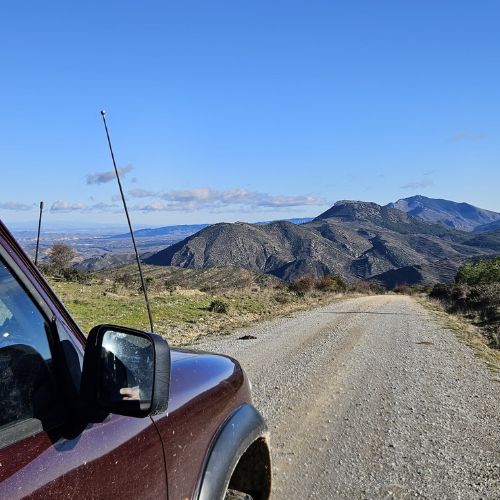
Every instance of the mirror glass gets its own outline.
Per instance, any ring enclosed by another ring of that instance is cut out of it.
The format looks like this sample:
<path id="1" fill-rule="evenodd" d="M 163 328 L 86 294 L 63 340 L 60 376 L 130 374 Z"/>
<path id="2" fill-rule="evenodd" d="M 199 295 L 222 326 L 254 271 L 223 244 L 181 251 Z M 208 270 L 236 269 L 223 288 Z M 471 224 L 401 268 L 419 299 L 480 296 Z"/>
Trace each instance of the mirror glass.
<path id="1" fill-rule="evenodd" d="M 150 339 L 137 332 L 106 330 L 103 335 L 101 356 L 102 366 L 102 375 L 100 391 L 100 401 L 106 404 L 119 405 L 146 410 L 150 409 L 153 389 L 154 369 L 154 349 Z"/>

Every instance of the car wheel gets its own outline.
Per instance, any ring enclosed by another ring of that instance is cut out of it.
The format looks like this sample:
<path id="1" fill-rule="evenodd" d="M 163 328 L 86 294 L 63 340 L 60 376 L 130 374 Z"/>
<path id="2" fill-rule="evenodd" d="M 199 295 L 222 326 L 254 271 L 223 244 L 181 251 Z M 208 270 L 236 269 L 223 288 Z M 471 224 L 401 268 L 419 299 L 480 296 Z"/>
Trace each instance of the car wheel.
<path id="1" fill-rule="evenodd" d="M 253 497 L 246 493 L 230 489 L 229 488 L 226 492 L 224 500 L 253 500 Z"/>

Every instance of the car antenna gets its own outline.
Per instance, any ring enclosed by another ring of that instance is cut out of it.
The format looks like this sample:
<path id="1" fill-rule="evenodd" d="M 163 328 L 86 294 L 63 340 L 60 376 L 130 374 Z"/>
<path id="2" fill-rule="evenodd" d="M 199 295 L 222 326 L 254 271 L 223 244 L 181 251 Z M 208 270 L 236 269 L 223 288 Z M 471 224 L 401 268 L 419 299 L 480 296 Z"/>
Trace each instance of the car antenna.
<path id="1" fill-rule="evenodd" d="M 149 319 L 151 332 L 154 333 L 154 328 L 152 315 L 145 282 L 142 270 L 141 262 L 135 239 L 127 207 L 125 198 L 120 179 L 119 174 L 114 155 L 105 116 L 107 111 L 101 109 L 101 114 L 103 121 L 113 164 L 118 184 L 119 189 L 125 212 L 134 249 L 144 295 Z"/>
<path id="2" fill-rule="evenodd" d="M 45 202 L 41 201 L 39 207 L 40 209 L 38 227 L 36 244 L 35 259 L 34 263 L 36 267 L 38 263 L 39 244 L 42 216 L 43 209 L 44 203 Z"/>

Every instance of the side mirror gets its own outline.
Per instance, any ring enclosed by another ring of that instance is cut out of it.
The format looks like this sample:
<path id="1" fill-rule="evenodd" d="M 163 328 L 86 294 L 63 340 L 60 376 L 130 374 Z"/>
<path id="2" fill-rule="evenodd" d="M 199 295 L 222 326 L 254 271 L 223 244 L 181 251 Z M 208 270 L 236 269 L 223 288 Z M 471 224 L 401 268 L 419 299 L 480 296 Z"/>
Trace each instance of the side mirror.
<path id="1" fill-rule="evenodd" d="M 167 409 L 170 383 L 170 350 L 167 342 L 160 335 L 112 325 L 98 325 L 91 330 L 86 343 L 81 384 L 81 395 L 88 409 L 100 410 L 128 416 L 143 417 L 160 413 Z"/>

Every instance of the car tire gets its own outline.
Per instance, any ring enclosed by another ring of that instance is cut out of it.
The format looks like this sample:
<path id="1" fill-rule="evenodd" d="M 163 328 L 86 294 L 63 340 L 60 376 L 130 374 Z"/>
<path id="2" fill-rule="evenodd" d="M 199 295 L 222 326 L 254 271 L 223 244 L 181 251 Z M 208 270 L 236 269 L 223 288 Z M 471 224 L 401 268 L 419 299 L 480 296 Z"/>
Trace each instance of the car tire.
<path id="1" fill-rule="evenodd" d="M 228 489 L 225 495 L 224 500 L 253 500 L 253 497 L 246 493 L 242 492 L 236 490 Z"/>

